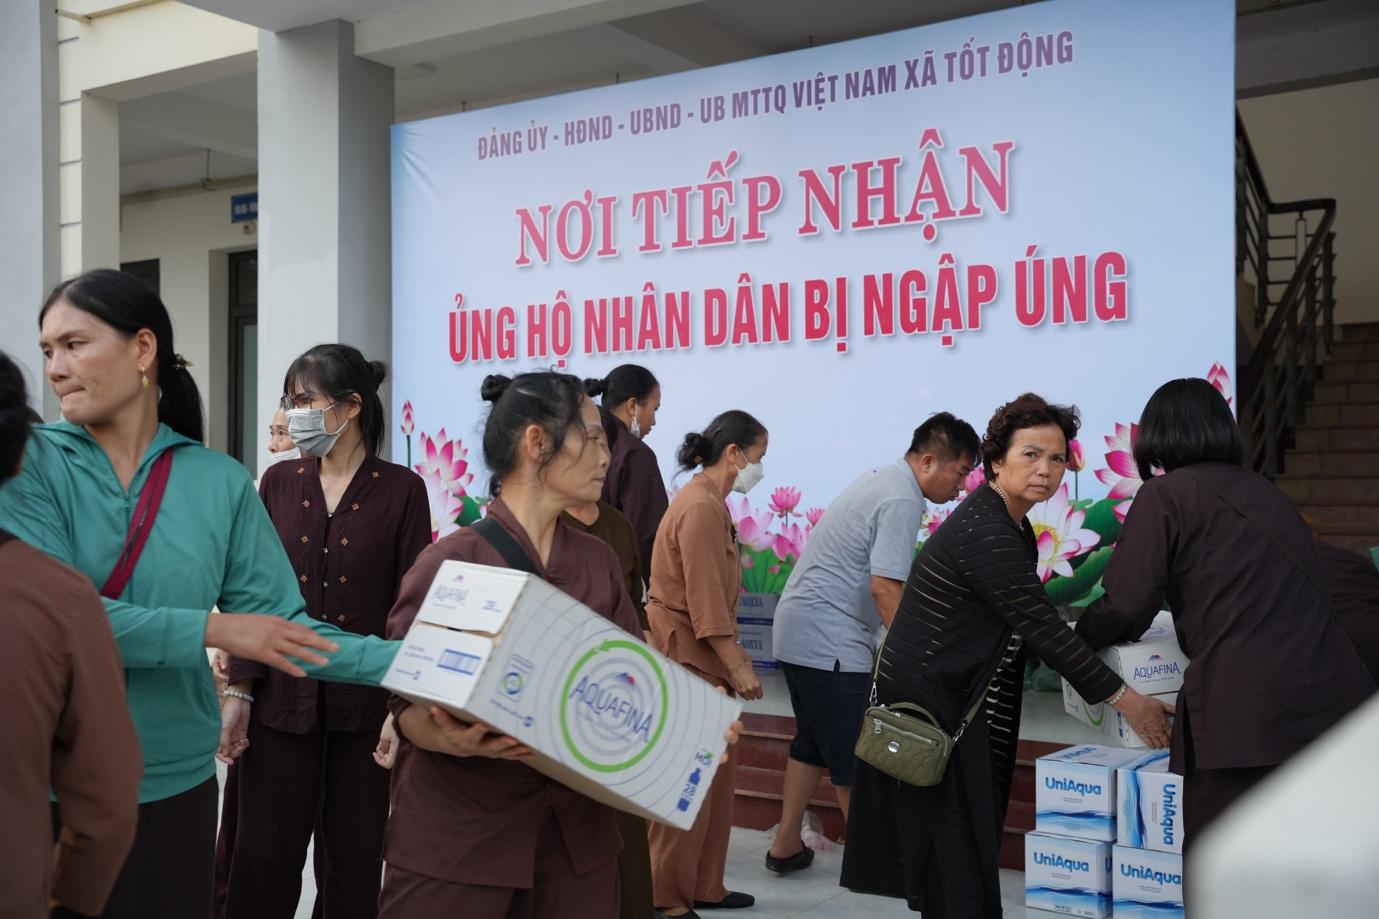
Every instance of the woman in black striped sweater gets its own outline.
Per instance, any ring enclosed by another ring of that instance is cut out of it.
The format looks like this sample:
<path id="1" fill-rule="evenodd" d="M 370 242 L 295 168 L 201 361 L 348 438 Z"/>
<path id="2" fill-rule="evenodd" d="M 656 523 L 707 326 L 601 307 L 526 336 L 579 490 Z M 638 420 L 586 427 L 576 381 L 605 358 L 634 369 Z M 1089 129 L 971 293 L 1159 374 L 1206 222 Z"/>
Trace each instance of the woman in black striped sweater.
<path id="1" fill-rule="evenodd" d="M 956 745 L 940 785 L 924 788 L 903 784 L 858 760 L 841 883 L 849 889 L 904 898 L 927 919 L 997 919 L 1002 915 L 998 858 L 1019 729 L 1022 645 L 1027 644 L 1090 701 L 1107 701 L 1124 714 L 1152 747 L 1167 746 L 1170 730 L 1162 704 L 1127 687 L 1060 618 L 1037 575 L 1036 537 L 1025 513 L 1056 492 L 1066 469 L 1068 441 L 1076 436 L 1079 423 L 1076 408 L 1051 405 L 1035 394 L 1026 394 L 999 409 L 990 421 L 982 447 L 987 483 L 976 489 L 931 537 L 917 556 L 881 655 L 876 690 L 879 703 L 913 702 L 930 710 L 950 736 L 958 732 L 962 717 L 984 690 L 987 701 Z"/>

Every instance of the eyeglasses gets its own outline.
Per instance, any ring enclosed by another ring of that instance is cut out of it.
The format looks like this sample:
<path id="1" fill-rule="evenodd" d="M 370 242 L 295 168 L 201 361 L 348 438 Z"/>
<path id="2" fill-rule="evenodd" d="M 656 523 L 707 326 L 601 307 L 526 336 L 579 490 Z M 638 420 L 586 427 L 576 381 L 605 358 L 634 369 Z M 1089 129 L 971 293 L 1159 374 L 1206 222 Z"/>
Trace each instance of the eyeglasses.
<path id="1" fill-rule="evenodd" d="M 312 391 L 306 390 L 291 396 L 285 394 L 280 398 L 279 405 L 285 411 L 296 409 L 310 408 L 315 399 L 323 397 L 322 394 Z M 357 390 L 345 390 L 340 393 L 336 402 L 325 408 L 331 408 L 343 401 L 346 396 L 357 393 Z"/>

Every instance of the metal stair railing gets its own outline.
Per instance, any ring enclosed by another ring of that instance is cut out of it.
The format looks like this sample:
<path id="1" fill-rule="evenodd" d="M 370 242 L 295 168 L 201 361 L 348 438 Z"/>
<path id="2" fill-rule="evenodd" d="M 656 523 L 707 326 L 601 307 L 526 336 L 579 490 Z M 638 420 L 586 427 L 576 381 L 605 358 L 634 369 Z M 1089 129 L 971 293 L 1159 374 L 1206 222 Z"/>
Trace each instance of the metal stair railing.
<path id="1" fill-rule="evenodd" d="M 1335 199 L 1317 199 L 1289 202 L 1272 202 L 1242 122 L 1237 113 L 1236 132 L 1237 274 L 1256 284 L 1253 315 L 1255 328 L 1264 328 L 1239 382 L 1237 407 L 1238 419 L 1246 449 L 1246 465 L 1272 479 L 1282 471 L 1282 451 L 1288 446 L 1294 429 L 1305 422 L 1306 408 L 1320 374 L 1319 349 L 1323 357 L 1331 351 L 1333 339 Z M 1275 232 L 1285 225 L 1288 232 Z"/>

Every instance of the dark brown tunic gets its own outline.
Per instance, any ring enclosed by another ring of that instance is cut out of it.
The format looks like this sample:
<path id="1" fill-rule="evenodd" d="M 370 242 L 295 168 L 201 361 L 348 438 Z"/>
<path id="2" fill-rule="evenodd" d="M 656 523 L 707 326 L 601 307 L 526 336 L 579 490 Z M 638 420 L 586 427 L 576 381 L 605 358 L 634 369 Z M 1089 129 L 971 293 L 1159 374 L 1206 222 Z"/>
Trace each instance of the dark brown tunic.
<path id="1" fill-rule="evenodd" d="M 1283 762 L 1354 709 L 1375 689 L 1373 681 L 1313 582 L 1322 577 L 1310 531 L 1290 500 L 1262 476 L 1231 464 L 1205 463 L 1190 468 L 1213 483 L 1283 541 L 1308 570 L 1306 574 L 1270 539 L 1201 482 L 1178 471 L 1154 478 L 1140 487 L 1102 581 L 1107 595 L 1090 605 L 1077 624 L 1077 633 L 1096 648 L 1142 636 L 1166 602 L 1173 613 L 1179 643 L 1190 660 L 1176 706 L 1188 714 L 1186 729 L 1173 732 L 1172 770 L 1188 776 L 1187 749 L 1191 748 L 1197 769 L 1220 769 L 1270 766 Z"/>
<path id="2" fill-rule="evenodd" d="M 297 575 L 309 616 L 359 634 L 384 636 L 386 620 L 406 571 L 431 540 L 429 501 L 423 479 L 404 467 L 373 457 L 364 459 L 332 515 L 327 510 L 315 456 L 300 460 L 278 463 L 266 470 L 260 483 L 260 494 Z M 259 663 L 234 659 L 230 668 L 230 682 L 255 679 L 253 715 L 269 728 L 301 735 L 323 731 L 378 732 L 386 716 L 387 692 L 378 688 L 292 677 Z M 317 707 L 324 703 L 324 722 Z"/>
<path id="3" fill-rule="evenodd" d="M 613 548 L 619 560 L 625 583 L 643 630 L 649 630 L 645 599 L 644 569 L 635 529 L 625 515 L 604 501 L 598 501 L 600 515 L 590 526 L 567 512 L 561 515 L 561 522 L 577 530 L 593 535 Z"/>
<path id="4" fill-rule="evenodd" d="M 1379 573 L 1370 557 L 1324 541 L 1315 542 L 1316 552 L 1331 592 L 1331 602 L 1337 618 L 1355 646 L 1371 675 L 1379 683 Z"/>
<path id="5" fill-rule="evenodd" d="M 18 540 L 0 539 L 0 588 L 4 613 L 0 620 L 0 690 L 5 698 L 4 749 L 0 761 L 0 915 L 21 919 L 48 917 L 48 895 L 83 914 L 99 915 L 116 881 L 135 836 L 142 762 L 139 744 L 126 701 L 122 662 L 104 606 L 87 577 Z M 58 849 L 56 885 L 50 788 L 55 795 L 63 827 Z"/>
<path id="6" fill-rule="evenodd" d="M 624 514 L 632 524 L 638 536 L 640 556 L 643 561 L 643 577 L 649 580 L 655 539 L 662 518 L 668 507 L 668 498 L 655 453 L 640 438 L 634 437 L 622 422 L 608 413 L 603 413 L 604 425 L 610 439 L 610 459 L 601 498 Z"/>
<path id="7" fill-rule="evenodd" d="M 416 748 L 403 736 L 392 784 L 392 812 L 388 825 L 384 858 L 388 863 L 414 873 L 456 883 L 516 888 L 534 887 L 538 848 L 551 842 L 540 834 L 552 813 L 559 826 L 561 841 L 578 875 L 613 861 L 621 847 L 614 809 L 586 797 L 523 764 L 476 757 L 453 757 Z M 499 498 L 487 510 L 521 545 L 545 580 L 634 635 L 641 634 L 614 551 L 595 537 L 558 525 L 545 568 L 527 534 Z M 501 556 L 481 535 L 463 528 L 423 551 L 403 582 L 398 601 L 388 618 L 388 638 L 402 638 L 410 627 L 442 562 L 452 559 L 507 568 Z M 397 716 L 412 704 L 393 696 L 388 705 Z"/>

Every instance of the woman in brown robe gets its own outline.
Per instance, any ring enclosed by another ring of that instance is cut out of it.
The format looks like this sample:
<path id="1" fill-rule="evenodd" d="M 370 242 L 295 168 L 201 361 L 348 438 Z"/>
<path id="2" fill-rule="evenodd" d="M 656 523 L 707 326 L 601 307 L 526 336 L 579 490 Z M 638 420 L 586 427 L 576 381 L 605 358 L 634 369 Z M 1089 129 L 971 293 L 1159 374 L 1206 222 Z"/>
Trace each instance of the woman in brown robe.
<path id="1" fill-rule="evenodd" d="M 601 398 L 601 411 L 608 439 L 610 454 L 609 466 L 600 498 L 627 517 L 636 531 L 643 565 L 643 577 L 649 579 L 655 537 L 668 505 L 668 499 L 655 452 L 643 441 L 655 425 L 661 402 L 661 388 L 654 375 L 642 366 L 627 364 L 616 367 L 602 380 L 585 380 L 587 395 Z"/>
<path id="2" fill-rule="evenodd" d="M 730 694 L 735 692 L 747 700 L 760 698 L 763 692 L 748 655 L 738 643 L 736 612 L 741 580 L 740 552 L 725 500 L 730 491 L 747 492 L 763 475 L 761 462 L 768 447 L 768 433 L 761 423 L 743 411 L 728 411 L 715 418 L 704 432 L 688 434 L 676 457 L 682 470 L 702 468 L 677 494 L 658 531 L 648 610 L 655 648 L 697 676 Z M 656 907 L 668 916 L 694 915 L 695 908 L 739 908 L 753 905 L 753 896 L 727 890 L 723 882 L 735 792 L 736 751 L 730 748 L 727 763 L 716 772 L 707 798 L 689 831 L 654 824 L 649 833 Z"/>
<path id="3" fill-rule="evenodd" d="M 1330 607 L 1310 531 L 1287 496 L 1265 478 L 1242 467 L 1243 450 L 1237 426 L 1224 399 L 1208 381 L 1183 378 L 1163 385 L 1149 400 L 1141 417 L 1133 453 L 1144 484 L 1136 495 L 1103 580 L 1106 595 L 1087 608 L 1075 630 L 1095 648 L 1140 637 L 1167 601 L 1182 649 L 1190 659 L 1177 701 L 1170 768 L 1184 777 L 1184 845 L 1190 848 L 1201 830 L 1277 766 L 1340 720 L 1374 691 L 1374 683 Z"/>
<path id="4" fill-rule="evenodd" d="M 460 915 L 473 919 L 615 919 L 620 908 L 616 857 L 621 846 L 615 811 L 522 764 L 531 752 L 511 737 L 490 733 L 485 724 L 462 724 L 437 706 L 426 709 L 395 697 L 389 702 L 401 738 L 384 854 L 387 865 L 379 907 L 382 919 Z M 631 633 L 641 632 L 615 552 L 597 538 L 557 523 L 563 509 L 597 500 L 607 471 L 608 453 L 597 407 L 584 396 L 578 379 L 561 373 L 529 373 L 513 379 L 497 375 L 486 378 L 481 395 L 493 405 L 485 426 L 483 453 L 498 494 L 487 513 L 517 543 L 537 575 Z M 443 561 L 452 559 L 509 568 L 502 554 L 472 528 L 464 528 L 425 550 L 404 580 L 401 594 L 388 620 L 388 634 L 401 637 L 407 633 Z M 736 723 L 727 736 L 734 742 L 741 725 Z"/>
<path id="5" fill-rule="evenodd" d="M 228 671 L 232 689 L 252 698 L 247 748 L 237 761 L 237 796 L 228 795 L 222 833 L 232 829 L 233 846 L 228 863 L 218 862 L 226 919 L 289 919 L 297 913 L 306 851 L 315 829 L 316 913 L 335 919 L 375 917 L 382 872 L 380 856 L 389 803 L 389 774 L 372 756 L 387 712 L 387 690 L 292 677 L 251 661 L 232 660 Z M 354 633 L 381 636 L 404 575 L 430 539 L 430 510 L 424 481 L 410 469 L 379 459 L 385 417 L 378 391 L 387 369 L 346 344 L 316 345 L 291 364 L 283 384 L 289 430 L 305 457 L 270 466 L 260 482 L 260 495 L 298 577 L 308 616 Z M 246 701 L 232 696 L 227 705 Z"/>
<path id="6" fill-rule="evenodd" d="M 8 703 L 4 723 L 5 746 L 0 755 L 0 914 L 12 919 L 46 919 L 52 900 L 85 915 L 100 915 L 135 836 L 142 762 L 137 735 L 127 706 L 121 658 L 101 599 L 86 576 L 0 529 L 0 596 L 4 596 L 4 615 L 0 620 L 0 691 Z M 9 357 L 0 352 L 0 487 L 19 470 L 30 426 L 23 374 Z M 55 797 L 62 828 L 55 850 L 49 793 Z"/>

